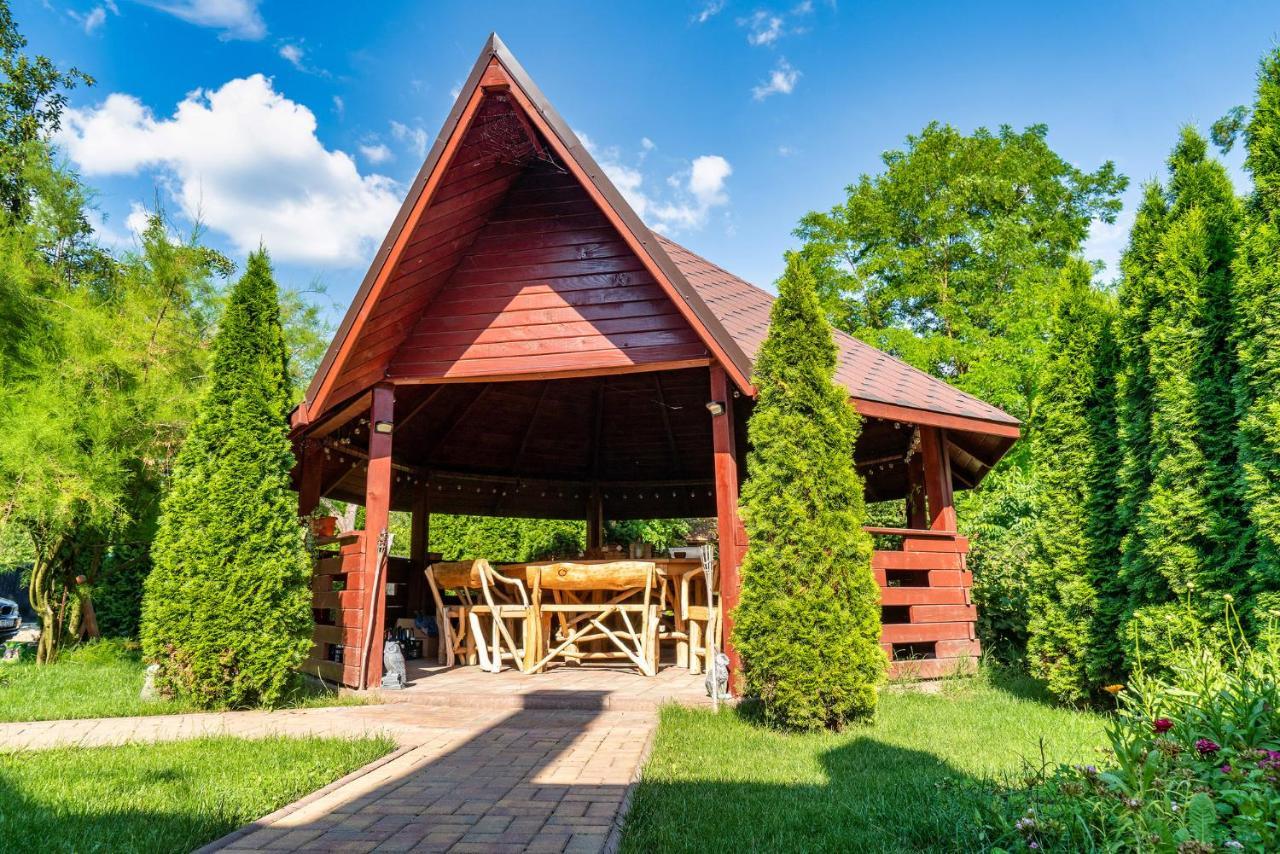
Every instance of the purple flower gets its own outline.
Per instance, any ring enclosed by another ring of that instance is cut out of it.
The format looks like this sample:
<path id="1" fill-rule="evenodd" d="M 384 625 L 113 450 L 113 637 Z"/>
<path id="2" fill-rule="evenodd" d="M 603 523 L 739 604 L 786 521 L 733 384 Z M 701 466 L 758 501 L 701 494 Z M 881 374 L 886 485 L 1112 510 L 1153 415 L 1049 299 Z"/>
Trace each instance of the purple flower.
<path id="1" fill-rule="evenodd" d="M 1159 718 L 1153 722 L 1153 728 L 1155 732 L 1162 734 L 1169 731 L 1173 726 L 1173 722 L 1167 718 Z"/>
<path id="2" fill-rule="evenodd" d="M 1028 847 L 1033 850 L 1037 850 L 1040 847 L 1036 841 L 1033 840 L 1028 843 Z"/>
<path id="3" fill-rule="evenodd" d="M 1206 738 L 1200 738 L 1195 743 L 1195 748 L 1203 757 L 1217 752 L 1222 748 L 1217 743 L 1210 739 Z"/>
<path id="4" fill-rule="evenodd" d="M 1230 774 L 1232 770 L 1232 766 L 1228 763 L 1224 763 L 1220 768 L 1221 772 L 1224 774 Z"/>

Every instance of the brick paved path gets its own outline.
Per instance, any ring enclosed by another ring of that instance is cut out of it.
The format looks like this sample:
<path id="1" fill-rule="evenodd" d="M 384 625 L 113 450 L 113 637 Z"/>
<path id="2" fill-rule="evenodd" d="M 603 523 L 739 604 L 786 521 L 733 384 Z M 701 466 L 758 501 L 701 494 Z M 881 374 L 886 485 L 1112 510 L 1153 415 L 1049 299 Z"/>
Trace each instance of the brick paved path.
<path id="1" fill-rule="evenodd" d="M 241 736 L 390 734 L 403 747 L 399 752 L 214 843 L 203 851 L 313 851 L 594 852 L 604 850 L 616 836 L 627 794 L 643 760 L 657 717 L 653 711 L 474 710 L 397 705 L 48 722 L 0 725 L 0 749 L 38 749 L 70 744 L 92 746 L 225 734 Z"/>

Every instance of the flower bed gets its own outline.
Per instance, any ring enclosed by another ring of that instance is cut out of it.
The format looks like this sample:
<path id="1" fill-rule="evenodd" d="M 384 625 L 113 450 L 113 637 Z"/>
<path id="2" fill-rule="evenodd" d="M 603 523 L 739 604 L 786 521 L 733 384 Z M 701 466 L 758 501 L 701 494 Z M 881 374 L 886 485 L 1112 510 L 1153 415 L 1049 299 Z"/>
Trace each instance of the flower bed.
<path id="1" fill-rule="evenodd" d="M 1280 658 L 1269 648 L 1251 649 L 1238 643 L 1225 659 L 1203 647 L 1175 656 L 1168 677 L 1149 677 L 1140 672 L 1117 696 L 1117 712 L 1107 731 L 1110 745 L 1099 765 L 1060 766 L 1035 770 L 1023 787 L 996 795 L 988 820 L 988 831 L 998 846 L 1015 850 L 1126 850 L 1195 852 L 1280 849 L 1280 725 L 1276 711 L 1280 704 Z"/>

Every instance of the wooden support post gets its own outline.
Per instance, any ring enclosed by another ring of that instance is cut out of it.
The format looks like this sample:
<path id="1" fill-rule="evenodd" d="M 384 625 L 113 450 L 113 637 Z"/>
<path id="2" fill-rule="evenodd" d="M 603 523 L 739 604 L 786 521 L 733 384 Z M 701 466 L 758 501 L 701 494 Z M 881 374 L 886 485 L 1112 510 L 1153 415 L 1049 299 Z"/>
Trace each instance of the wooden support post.
<path id="1" fill-rule="evenodd" d="M 725 369 L 718 363 L 710 366 L 710 400 L 724 407 L 720 415 L 712 415 L 712 429 L 716 494 L 720 597 L 723 614 L 724 651 L 730 659 L 730 686 L 736 689 L 736 675 L 740 673 L 740 662 L 731 641 L 733 622 L 733 610 L 738 604 L 740 584 L 739 570 L 746 543 L 738 513 L 739 484 L 735 450 L 734 409 L 732 392 Z"/>
<path id="2" fill-rule="evenodd" d="M 945 432 L 942 428 L 921 426 L 921 452 L 926 493 L 927 497 L 929 527 L 934 530 L 956 531 L 957 520 L 954 507 L 950 463 L 946 450 Z"/>
<path id="3" fill-rule="evenodd" d="M 599 488 L 593 487 L 588 497 L 586 525 L 586 545 L 588 556 L 599 556 L 599 552 L 603 549 L 604 533 L 603 502 L 602 494 Z"/>
<path id="4" fill-rule="evenodd" d="M 322 494 L 322 481 L 324 457 L 322 442 L 310 439 L 302 439 L 301 459 L 297 462 L 300 466 L 299 479 L 299 516 L 304 518 L 308 516 L 318 507 Z"/>
<path id="5" fill-rule="evenodd" d="M 911 457 L 907 465 L 907 470 L 909 490 L 906 500 L 906 527 L 916 529 L 925 529 L 929 527 L 926 503 L 926 491 L 923 458 L 923 454 L 918 450 Z"/>
<path id="6" fill-rule="evenodd" d="M 383 672 L 382 649 L 385 630 L 386 592 L 385 572 L 378 578 L 381 558 L 379 545 L 383 534 L 388 528 L 392 485 L 392 433 L 379 431 L 379 425 L 392 425 L 394 417 L 394 385 L 380 384 L 373 388 L 369 430 L 369 454 L 366 485 L 366 537 L 363 572 L 366 608 L 372 601 L 372 613 L 363 614 L 365 648 L 369 656 L 364 688 L 375 687 L 380 684 Z"/>
<path id="7" fill-rule="evenodd" d="M 429 506 L 429 484 L 424 481 L 413 499 L 411 513 L 411 531 L 410 556 L 416 572 L 424 571 L 426 564 L 426 556 L 429 550 L 430 535 Z"/>

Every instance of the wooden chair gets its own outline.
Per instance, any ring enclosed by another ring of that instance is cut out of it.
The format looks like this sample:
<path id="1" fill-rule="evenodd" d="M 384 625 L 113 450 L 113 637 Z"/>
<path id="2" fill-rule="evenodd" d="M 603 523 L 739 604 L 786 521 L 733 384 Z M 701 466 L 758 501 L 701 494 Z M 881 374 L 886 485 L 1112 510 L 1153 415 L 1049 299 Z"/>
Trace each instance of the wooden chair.
<path id="1" fill-rule="evenodd" d="M 482 668 L 495 673 L 500 671 L 504 659 L 509 659 L 517 669 L 524 670 L 525 650 L 515 639 L 511 631 L 515 624 L 519 624 L 521 640 L 527 643 L 535 634 L 533 612 L 528 594 L 522 580 L 496 572 L 485 560 L 431 564 L 425 572 L 436 605 L 440 638 L 440 662 L 452 667 L 461 654 L 467 664 L 479 663 Z M 462 601 L 457 604 L 445 605 L 442 590 L 457 590 Z"/>
<path id="2" fill-rule="evenodd" d="M 676 666 L 688 668 L 694 675 L 710 668 L 712 651 L 721 647 L 720 631 L 721 621 L 718 589 L 711 592 L 709 602 L 704 572 L 697 570 L 683 572 L 675 581 L 678 588 L 673 597 L 673 626 L 660 637 L 665 641 L 672 640 L 676 642 Z M 718 581 L 718 575 L 712 575 L 713 583 Z"/>
<path id="3" fill-rule="evenodd" d="M 656 566 L 652 562 L 618 561 L 591 565 L 568 563 L 527 566 L 527 574 L 533 590 L 534 609 L 537 614 L 539 658 L 528 657 L 527 672 L 538 672 L 557 656 L 580 660 L 601 659 L 629 659 L 644 675 L 653 676 L 657 670 L 657 634 L 660 616 L 665 604 L 664 592 L 657 584 Z M 605 651 L 583 652 L 577 647 L 594 641 L 607 641 L 613 648 Z M 593 591 L 603 592 L 602 601 L 585 601 Z M 553 636 L 552 622 L 559 616 L 558 636 Z M 554 601 L 543 601 L 549 590 Z M 607 625 L 611 618 L 617 618 L 614 626 Z"/>

